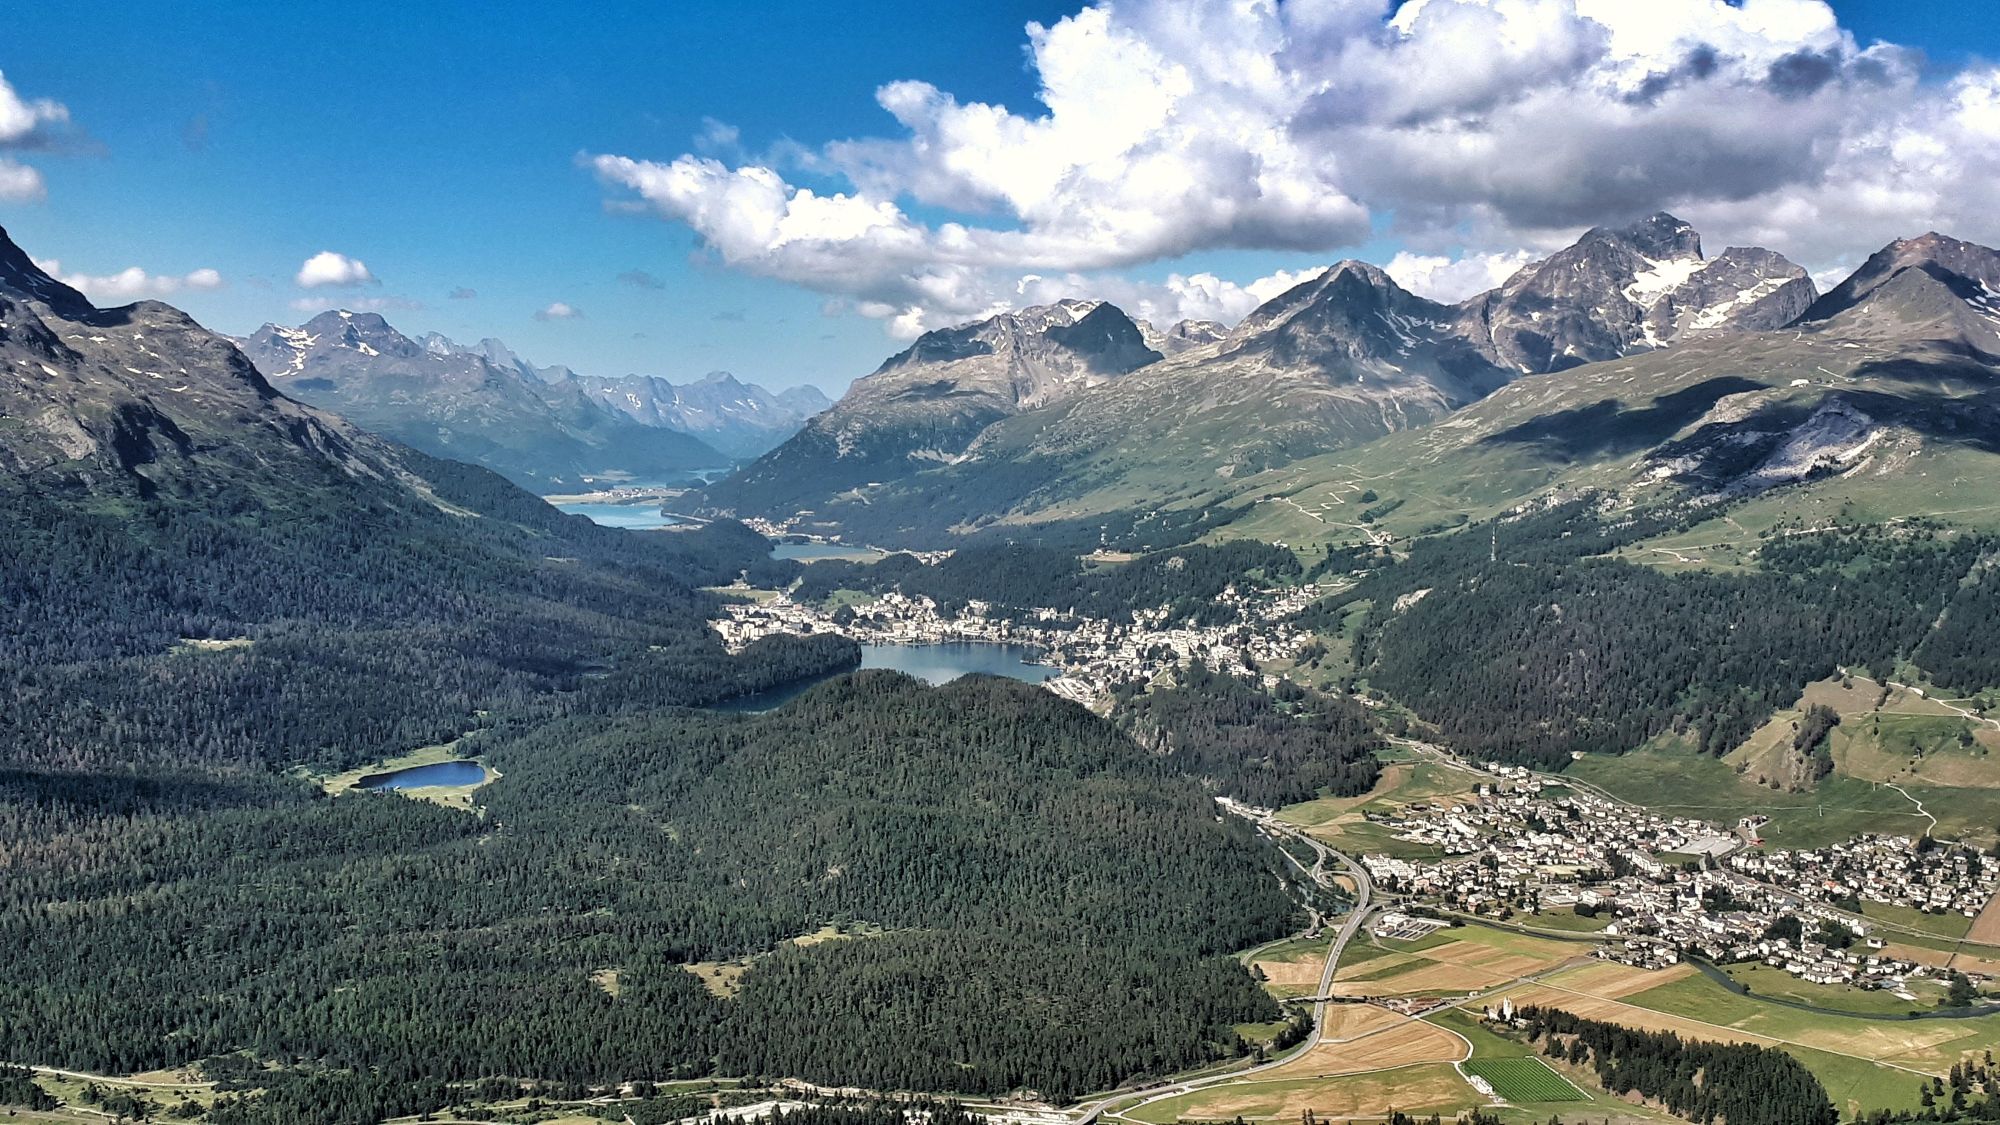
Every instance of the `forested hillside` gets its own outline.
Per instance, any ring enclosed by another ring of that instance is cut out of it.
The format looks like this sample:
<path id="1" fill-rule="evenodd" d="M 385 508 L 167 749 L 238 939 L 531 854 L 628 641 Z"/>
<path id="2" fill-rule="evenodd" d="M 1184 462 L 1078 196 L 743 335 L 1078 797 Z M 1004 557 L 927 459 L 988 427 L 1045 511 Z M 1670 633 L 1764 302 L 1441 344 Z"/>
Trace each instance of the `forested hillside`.
<path id="1" fill-rule="evenodd" d="M 1888 674 L 1899 660 L 1913 660 L 1945 685 L 1986 687 L 1991 663 L 1976 631 L 2000 609 L 1985 561 L 2000 545 L 1995 537 L 1918 523 L 1894 527 L 1870 525 L 1771 538 L 1758 549 L 1756 569 L 1739 573 L 1667 573 L 1617 557 L 1622 548 L 1672 525 L 1671 513 L 1608 526 L 1582 502 L 1555 511 L 1422 542 L 1407 557 L 1311 612 L 1325 626 L 1358 602 L 1371 606 L 1358 649 L 1359 665 L 1371 683 L 1408 704 L 1465 752 L 1554 768 L 1575 751 L 1622 752 L 1672 730 L 1716 754 L 1731 748 L 1810 683 L 1846 666 Z"/>
<path id="2" fill-rule="evenodd" d="M 1119 697 L 1114 713 L 1139 743 L 1163 755 L 1176 770 L 1202 778 L 1217 791 L 1261 807 L 1274 808 L 1324 795 L 1355 796 L 1369 791 L 1380 772 L 1375 753 L 1383 744 L 1372 718 L 1350 698 L 1311 691 L 1281 680 L 1274 694 L 1246 680 L 1213 671 L 1200 662 L 1191 662 L 1178 684 L 1141 693 L 1135 685 Z"/>
<path id="3" fill-rule="evenodd" d="M 323 799 L 288 779 L 81 777 L 15 769 L 0 777 L 0 847 L 10 874 L 0 892 L 0 1056 L 123 1073 L 246 1048 L 259 1057 L 374 1069 L 405 1082 L 515 1074 L 595 1083 L 723 1070 L 990 1093 L 1026 1085 L 1059 1097 L 1238 1050 L 1232 1024 L 1275 1017 L 1273 1006 L 1224 952 L 1288 931 L 1296 911 L 1247 826 L 1219 820 L 1201 787 L 1137 748 L 1109 724 L 1032 686 L 978 679 L 933 691 L 895 673 L 867 673 L 826 683 L 773 715 L 741 719 L 687 711 L 567 721 L 519 735 L 487 734 L 479 747 L 505 776 L 482 792 L 478 817 L 388 795 Z M 716 999 L 682 964 L 757 952 L 832 921 L 871 922 L 887 934 L 799 948 L 757 962 L 735 1000 Z"/>

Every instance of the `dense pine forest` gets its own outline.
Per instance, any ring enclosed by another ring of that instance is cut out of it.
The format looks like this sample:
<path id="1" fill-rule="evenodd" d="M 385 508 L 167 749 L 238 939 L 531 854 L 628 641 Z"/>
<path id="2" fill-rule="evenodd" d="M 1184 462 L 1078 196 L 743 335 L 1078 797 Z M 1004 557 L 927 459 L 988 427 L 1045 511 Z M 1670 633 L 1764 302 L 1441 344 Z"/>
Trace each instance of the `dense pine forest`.
<path id="1" fill-rule="evenodd" d="M 1137 742 L 1163 755 L 1173 769 L 1205 779 L 1217 791 L 1261 807 L 1274 808 L 1322 795 L 1355 796 L 1369 791 L 1380 772 L 1375 752 L 1384 745 L 1369 714 L 1351 699 L 1311 691 L 1285 680 L 1271 693 L 1238 677 L 1217 673 L 1198 661 L 1187 666 L 1178 684 L 1142 693 L 1131 687 L 1119 693 L 1113 711 Z"/>
<path id="2" fill-rule="evenodd" d="M 588 705 L 701 703 L 857 662 L 851 646 L 782 644 L 730 659 L 706 625 L 716 600 L 699 589 L 743 575 L 783 582 L 797 565 L 770 561 L 768 541 L 733 523 L 673 534 L 633 535 L 562 514 L 482 470 L 406 452 L 440 507 L 412 507 L 400 488 L 343 480 L 274 498 L 223 480 L 194 498 L 115 491 L 85 500 L 24 489 L 0 489 L 0 739 L 11 765 L 65 769 L 265 767 L 303 762 L 335 769 L 457 736 L 476 714 L 566 711 L 587 687 Z"/>
<path id="3" fill-rule="evenodd" d="M 233 1051 L 410 1081 L 516 1075 L 592 1083 L 746 1070 L 821 1080 L 992 1093 L 1025 1086 L 1057 1098 L 1241 1050 L 1233 1024 L 1276 1017 L 1275 1007 L 1225 952 L 1293 929 L 1297 913 L 1276 872 L 1275 854 L 1239 823 L 1218 820 L 1203 785 L 1136 747 L 1111 724 L 1029 685 L 979 678 L 934 691 L 892 672 L 830 680 L 773 715 L 739 718 L 682 710 L 571 718 L 473 739 L 505 776 L 482 792 L 480 816 L 386 795 L 322 799 L 299 783 L 266 775 L 138 778 L 11 769 L 0 781 L 8 878 L 0 892 L 0 1056 L 121 1074 Z M 755 954 L 832 922 L 866 923 L 884 933 L 786 950 L 756 962 L 735 999 L 713 997 L 683 964 Z"/>

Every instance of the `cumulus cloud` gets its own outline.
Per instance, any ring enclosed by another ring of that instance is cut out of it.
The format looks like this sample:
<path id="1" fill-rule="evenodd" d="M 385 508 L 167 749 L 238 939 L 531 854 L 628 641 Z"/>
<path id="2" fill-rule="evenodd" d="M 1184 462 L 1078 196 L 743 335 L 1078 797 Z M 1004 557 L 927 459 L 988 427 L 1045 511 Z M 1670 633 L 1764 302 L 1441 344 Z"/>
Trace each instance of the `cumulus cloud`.
<path id="1" fill-rule="evenodd" d="M 47 98 L 24 99 L 0 72 L 0 201 L 31 202 L 46 198 L 46 184 L 39 170 L 12 157 L 10 153 L 45 148 L 69 122 L 69 111 L 63 104 Z"/>
<path id="2" fill-rule="evenodd" d="M 1498 286 L 1518 270 L 1536 259 L 1537 255 L 1527 250 L 1494 253 L 1477 253 L 1458 258 L 1401 251 L 1382 267 L 1399 284 L 1411 292 L 1434 300 L 1451 303 Z"/>
<path id="3" fill-rule="evenodd" d="M 653 290 L 663 290 L 666 286 L 662 280 L 648 271 L 637 269 L 621 272 L 617 277 L 617 281 L 634 288 Z"/>
<path id="4" fill-rule="evenodd" d="M 560 301 L 556 301 L 535 312 L 534 317 L 537 321 L 557 321 L 583 318 L 583 311 L 567 303 Z"/>
<path id="5" fill-rule="evenodd" d="M 36 260 L 35 264 L 50 276 L 80 291 L 97 303 L 126 303 L 142 299 L 167 297 L 187 291 L 208 291 L 222 288 L 225 282 L 219 272 L 211 268 L 197 269 L 183 275 L 156 275 L 134 266 L 113 274 L 97 276 L 76 272 L 65 272 L 59 260 Z"/>
<path id="6" fill-rule="evenodd" d="M 1105 0 L 1026 34 L 1040 105 L 1029 109 L 967 101 L 923 81 L 890 82 L 875 93 L 895 129 L 814 149 L 745 157 L 734 133 L 712 124 L 694 151 L 664 161 L 609 153 L 583 160 L 626 204 L 692 228 L 709 258 L 729 268 L 805 286 L 904 334 L 1016 304 L 1054 279 L 1107 295 L 1123 285 L 1165 307 L 1233 309 L 1248 289 L 1196 274 L 1145 287 L 1118 280 L 1130 268 L 1215 249 L 1288 250 L 1320 260 L 1377 236 L 1402 243 L 1397 275 L 1437 295 L 1458 295 L 1585 228 L 1668 208 L 1697 224 L 1714 244 L 1767 244 L 1821 269 L 1928 226 L 2000 242 L 2000 215 L 1985 204 L 2000 163 L 2000 67 L 1972 62 L 1942 81 L 1921 80 L 1922 60 L 1894 44 L 1861 45 L 1821 0 L 1406 0 L 1385 19 L 1380 0 L 1189 4 L 1170 0 Z"/>
<path id="7" fill-rule="evenodd" d="M 300 288 L 351 287 L 380 284 L 363 261 L 329 250 L 324 250 L 307 259 L 296 274 L 295 282 Z"/>

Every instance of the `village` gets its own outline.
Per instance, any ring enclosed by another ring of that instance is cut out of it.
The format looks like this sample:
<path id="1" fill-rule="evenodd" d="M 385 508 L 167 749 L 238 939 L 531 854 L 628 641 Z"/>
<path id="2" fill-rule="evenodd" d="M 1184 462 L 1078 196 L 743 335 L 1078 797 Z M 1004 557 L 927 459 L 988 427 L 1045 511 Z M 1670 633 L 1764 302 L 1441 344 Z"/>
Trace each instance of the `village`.
<path id="1" fill-rule="evenodd" d="M 1727 831 L 1696 819 L 1658 814 L 1582 789 L 1554 785 L 1524 770 L 1489 762 L 1472 801 L 1420 803 L 1368 817 L 1403 842 L 1435 849 L 1442 858 L 1425 860 L 1370 853 L 1361 859 L 1380 889 L 1420 907 L 1534 926 L 1537 913 L 1567 908 L 1581 919 L 1604 919 L 1598 956 L 1644 967 L 1664 967 L 1692 954 L 1715 965 L 1759 961 L 1811 983 L 1880 989 L 1915 1002 L 1912 984 L 1937 976 L 1937 970 L 1886 954 L 1884 930 L 1861 915 L 1869 904 L 1939 914 L 1977 915 L 2000 886 L 2000 866 L 1959 845 L 1874 834 L 1825 848 L 1758 852 L 1753 821 Z M 1401 913 L 1382 918 L 1377 925 L 1407 931 L 1413 918 Z"/>
<path id="2" fill-rule="evenodd" d="M 1234 612 L 1229 624 L 1210 626 L 1168 625 L 1166 608 L 1137 611 L 1129 624 L 1081 615 L 1072 610 L 1043 607 L 1007 613 L 986 602 L 973 600 L 957 613 L 946 614 L 928 597 L 910 597 L 893 590 L 870 602 L 831 610 L 796 601 L 783 592 L 765 601 L 732 603 L 713 625 L 732 652 L 772 634 L 840 633 L 864 644 L 923 645 L 962 642 L 1005 643 L 1034 649 L 1036 661 L 1059 671 L 1044 687 L 1085 705 L 1102 705 L 1117 685 L 1135 680 L 1148 682 L 1194 659 L 1230 674 L 1263 676 L 1266 665 L 1294 658 L 1313 638 L 1291 620 L 1326 589 L 1309 583 L 1269 594 L 1226 589 L 1216 601 Z"/>

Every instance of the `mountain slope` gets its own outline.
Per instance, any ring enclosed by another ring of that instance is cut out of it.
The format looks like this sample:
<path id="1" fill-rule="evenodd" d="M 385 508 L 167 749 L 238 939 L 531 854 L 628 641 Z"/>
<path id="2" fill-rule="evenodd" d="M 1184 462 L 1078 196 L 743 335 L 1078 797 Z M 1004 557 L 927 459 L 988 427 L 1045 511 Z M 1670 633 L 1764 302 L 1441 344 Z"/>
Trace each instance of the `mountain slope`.
<path id="1" fill-rule="evenodd" d="M 1065 400 L 1160 359 L 1160 353 L 1148 347 L 1137 324 L 1112 305 L 1087 301 L 1065 301 L 928 333 L 853 385 L 841 400 L 780 447 L 706 491 L 709 504 L 747 514 L 781 514 L 822 503 L 843 490 L 904 477 L 954 459 L 988 426 L 1002 418 Z"/>
<path id="2" fill-rule="evenodd" d="M 1155 504 L 1307 456 L 1435 421 L 1502 384 L 1510 374 L 1455 331 L 1453 308 L 1408 293 L 1375 266 L 1345 261 L 1260 307 L 1218 342 L 1190 350 L 1049 406 L 998 421 L 983 431 L 955 464 L 827 503 L 816 517 L 882 541 L 920 541 L 1005 520 L 1038 523 Z"/>
<path id="3" fill-rule="evenodd" d="M 644 698 L 710 699 L 843 660 L 837 652 L 727 656 L 705 622 L 715 603 L 698 589 L 767 565 L 768 542 L 733 524 L 692 534 L 630 535 L 564 515 L 486 471 L 409 450 L 277 393 L 233 342 L 156 301 L 103 310 L 48 277 L 0 232 L 0 697 L 0 741 L 10 766 L 218 768 L 309 761 L 338 766 L 449 739 L 479 723 L 480 712 L 531 712 L 583 687 L 651 680 Z"/>
<path id="4" fill-rule="evenodd" d="M 1429 426 L 1518 377 L 1688 342 L 1729 338 L 1793 320 L 1816 294 L 1803 270 L 1771 251 L 1738 248 L 1705 260 L 1695 231 L 1664 213 L 1627 227 L 1594 229 L 1569 248 L 1519 271 L 1503 286 L 1451 307 L 1408 293 L 1374 265 L 1346 261 L 1264 304 L 1228 332 L 1190 322 L 1163 333 L 1138 327 L 1164 357 L 1124 375 L 1015 411 L 969 416 L 924 472 L 868 461 L 871 473 L 829 474 L 827 465 L 849 454 L 831 433 L 805 434 L 757 470 L 762 480 L 734 478 L 706 491 L 716 508 L 781 520 L 805 509 L 815 530 L 841 530 L 880 541 L 924 542 L 984 527 L 1101 522 L 1113 513 L 1149 510 L 1229 487 L 1227 482 L 1395 433 Z M 886 395 L 855 393 L 827 416 L 859 435 L 898 408 Z M 957 435 L 974 424 L 981 428 L 971 441 Z"/>
<path id="5" fill-rule="evenodd" d="M 1535 498 L 1598 490 L 1632 505 L 1684 500 L 1711 503 L 1772 493 L 1773 504 L 1843 503 L 1889 518 L 1984 504 L 1966 489 L 2000 466 L 2000 303 L 2000 252 L 1934 235 L 1892 243 L 1785 330 L 1706 339 L 1518 381 L 1429 430 L 1396 436 L 1349 452 L 1300 462 L 1252 481 L 1224 502 L 1254 505 L 1235 526 L 1238 533 L 1290 537 L 1419 532 L 1506 510 Z M 1364 528 L 1358 498 L 1365 490 L 1397 507 Z"/>
<path id="6" fill-rule="evenodd" d="M 693 437 L 639 423 L 594 401 L 572 381 L 544 382 L 502 350 L 450 350 L 404 337 L 377 314 L 329 311 L 294 329 L 268 324 L 240 343 L 247 354 L 286 394 L 339 413 L 363 427 L 432 454 L 487 467 L 524 486 L 545 491 L 577 487 L 592 477 L 671 479 L 693 469 L 712 467 L 725 459 Z"/>

